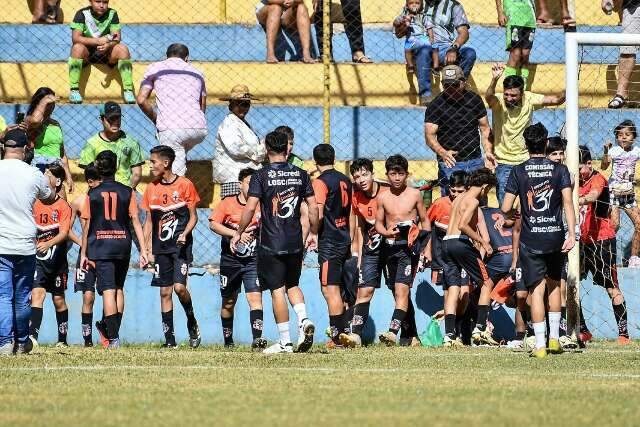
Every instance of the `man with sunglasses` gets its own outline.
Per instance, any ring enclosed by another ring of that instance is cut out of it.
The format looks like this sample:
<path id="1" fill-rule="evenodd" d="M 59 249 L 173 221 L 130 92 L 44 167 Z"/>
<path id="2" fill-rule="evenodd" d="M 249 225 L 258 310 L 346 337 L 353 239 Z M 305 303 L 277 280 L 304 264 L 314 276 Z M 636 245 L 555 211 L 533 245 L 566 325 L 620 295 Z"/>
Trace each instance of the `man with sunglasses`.
<path id="1" fill-rule="evenodd" d="M 83 168 L 95 161 L 99 153 L 103 151 L 113 151 L 117 156 L 117 170 L 115 176 L 116 181 L 135 189 L 141 180 L 142 166 L 145 161 L 140 144 L 130 136 L 121 130 L 122 114 L 121 108 L 117 103 L 110 101 L 100 107 L 100 120 L 104 129 L 88 139 L 80 154 L 79 166 Z"/>
<path id="2" fill-rule="evenodd" d="M 442 195 L 448 195 L 448 180 L 454 171 L 462 170 L 469 174 L 483 167 L 495 168 L 495 159 L 493 151 L 493 145 L 489 139 L 490 129 L 487 117 L 487 111 L 480 96 L 467 88 L 465 76 L 463 69 L 456 65 L 446 65 L 442 71 L 443 92 L 435 98 L 427 108 L 425 114 L 425 131 L 426 143 L 437 155 L 439 168 L 438 177 L 441 187 Z"/>

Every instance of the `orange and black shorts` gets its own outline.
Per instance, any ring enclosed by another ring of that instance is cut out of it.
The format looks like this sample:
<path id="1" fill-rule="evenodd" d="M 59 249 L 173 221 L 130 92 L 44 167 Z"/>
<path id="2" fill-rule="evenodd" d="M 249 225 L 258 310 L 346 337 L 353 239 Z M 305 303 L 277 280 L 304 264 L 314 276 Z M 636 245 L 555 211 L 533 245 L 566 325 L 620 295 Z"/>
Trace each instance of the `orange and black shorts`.
<path id="1" fill-rule="evenodd" d="M 444 276 L 444 290 L 451 286 L 465 286 L 469 284 L 469 278 L 476 286 L 481 286 L 490 279 L 488 272 L 479 252 L 473 245 L 468 237 L 464 236 L 447 236 L 443 242 L 444 253 L 445 257 L 445 264 L 443 268 Z"/>

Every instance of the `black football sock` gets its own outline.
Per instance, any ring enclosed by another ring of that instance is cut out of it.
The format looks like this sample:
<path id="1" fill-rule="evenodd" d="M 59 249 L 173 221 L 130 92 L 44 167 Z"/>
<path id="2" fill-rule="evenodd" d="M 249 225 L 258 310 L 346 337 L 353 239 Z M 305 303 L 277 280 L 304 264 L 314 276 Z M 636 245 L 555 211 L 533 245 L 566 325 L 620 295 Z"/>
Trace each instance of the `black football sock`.
<path id="1" fill-rule="evenodd" d="M 353 320 L 354 312 L 354 306 L 352 305 L 345 311 L 343 315 L 344 319 L 344 333 L 349 334 L 351 331 L 351 324 Z"/>
<path id="2" fill-rule="evenodd" d="M 68 321 L 68 309 L 60 312 L 56 312 L 56 318 L 58 329 L 58 342 L 67 344 Z"/>
<path id="3" fill-rule="evenodd" d="M 567 335 L 567 311 L 566 306 L 562 306 L 561 309 L 560 333 L 560 336 L 564 336 Z"/>
<path id="4" fill-rule="evenodd" d="M 83 338 L 86 343 L 92 343 L 92 331 L 93 313 L 81 313 L 81 318 L 82 326 L 81 324 Z"/>
<path id="5" fill-rule="evenodd" d="M 188 328 L 191 328 L 196 322 L 191 298 L 189 297 L 188 301 L 184 301 L 180 300 L 182 306 L 184 310 L 185 314 L 187 318 L 187 322 Z"/>
<path id="6" fill-rule="evenodd" d="M 37 341 L 39 332 L 41 325 L 43 314 L 43 307 L 31 307 L 30 330 L 30 335 L 34 337 Z"/>
<path id="7" fill-rule="evenodd" d="M 628 338 L 629 336 L 627 324 L 627 314 L 626 303 L 625 302 L 616 305 L 612 304 L 613 309 L 615 318 L 618 326 L 618 332 L 619 336 L 622 336 Z"/>
<path id="8" fill-rule="evenodd" d="M 233 323 L 234 319 L 233 316 L 229 318 L 221 317 L 222 329 L 223 330 L 224 344 L 226 346 L 230 346 L 234 344 L 233 337 Z"/>
<path id="9" fill-rule="evenodd" d="M 580 332 L 583 333 L 589 333 L 589 330 L 584 316 L 583 314 L 582 307 L 580 304 Z"/>
<path id="10" fill-rule="evenodd" d="M 408 309 L 404 321 L 402 322 L 401 333 L 401 338 L 412 338 L 418 336 L 417 329 L 415 318 L 415 310 L 411 299 L 409 299 Z"/>
<path id="11" fill-rule="evenodd" d="M 331 339 L 335 342 L 333 343 L 339 344 L 339 335 L 344 329 L 344 324 L 343 320 L 344 318 L 343 313 L 339 315 L 329 315 L 329 322 L 331 333 Z"/>
<path id="12" fill-rule="evenodd" d="M 389 330 L 389 332 L 391 332 L 397 335 L 399 331 L 406 316 L 407 312 L 403 310 L 399 309 L 396 308 L 393 313 L 392 319 L 390 323 Z"/>
<path id="13" fill-rule="evenodd" d="M 176 345 L 175 344 L 174 322 L 173 319 L 173 310 L 169 310 L 171 311 L 161 313 L 163 331 L 165 338 L 166 344 Z"/>
<path id="14" fill-rule="evenodd" d="M 445 332 L 447 336 L 451 339 L 454 339 L 456 336 L 456 315 L 454 314 L 448 314 L 446 315 L 445 316 Z"/>
<path id="15" fill-rule="evenodd" d="M 119 330 L 121 329 L 122 317 L 123 319 L 123 314 L 122 312 L 118 312 L 117 314 L 116 312 L 117 325 L 118 337 L 119 335 Z"/>
<path id="16" fill-rule="evenodd" d="M 262 337 L 263 329 L 263 310 L 259 309 L 260 310 L 250 310 L 250 320 L 253 339 Z"/>
<path id="17" fill-rule="evenodd" d="M 479 329 L 483 331 L 486 329 L 486 325 L 489 312 L 489 306 L 487 305 L 478 305 L 478 318 L 476 324 L 476 325 Z"/>
<path id="18" fill-rule="evenodd" d="M 351 328 L 352 332 L 360 336 L 362 336 L 365 325 L 368 319 L 369 315 L 370 301 L 365 303 L 361 303 L 354 306 L 354 314 L 353 319 L 351 323 Z"/>
<path id="19" fill-rule="evenodd" d="M 105 317 L 104 321 L 106 328 L 107 338 L 111 341 L 119 338 L 119 330 L 118 313 L 106 316 Z"/>

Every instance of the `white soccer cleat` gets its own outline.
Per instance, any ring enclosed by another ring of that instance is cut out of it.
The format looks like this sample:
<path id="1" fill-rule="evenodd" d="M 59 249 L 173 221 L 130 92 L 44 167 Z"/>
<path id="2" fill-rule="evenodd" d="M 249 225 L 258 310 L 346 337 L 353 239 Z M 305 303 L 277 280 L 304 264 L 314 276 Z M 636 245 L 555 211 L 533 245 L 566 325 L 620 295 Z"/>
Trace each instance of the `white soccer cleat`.
<path id="1" fill-rule="evenodd" d="M 511 340 L 513 341 L 508 341 L 506 345 L 506 348 L 514 350 L 523 350 L 524 348 L 524 341 L 522 340 Z"/>
<path id="2" fill-rule="evenodd" d="M 527 351 L 531 351 L 535 350 L 536 342 L 535 334 L 530 336 L 527 336 L 524 341 L 524 349 Z"/>
<path id="3" fill-rule="evenodd" d="M 572 349 L 577 349 L 578 347 L 578 342 L 571 337 L 567 335 L 564 335 L 559 337 L 559 341 L 562 348 L 563 349 L 567 350 Z"/>
<path id="4" fill-rule="evenodd" d="M 296 352 L 300 353 L 309 351 L 313 344 L 314 335 L 315 331 L 315 326 L 311 320 L 305 317 L 300 323 L 298 337 L 297 349 Z"/>
<path id="5" fill-rule="evenodd" d="M 475 345 L 484 345 L 497 346 L 500 344 L 493 338 L 489 329 L 481 330 L 476 326 L 472 333 L 472 343 Z"/>
<path id="6" fill-rule="evenodd" d="M 293 347 L 292 343 L 288 343 L 284 345 L 279 342 L 278 342 L 263 350 L 263 354 L 274 354 L 293 353 Z"/>

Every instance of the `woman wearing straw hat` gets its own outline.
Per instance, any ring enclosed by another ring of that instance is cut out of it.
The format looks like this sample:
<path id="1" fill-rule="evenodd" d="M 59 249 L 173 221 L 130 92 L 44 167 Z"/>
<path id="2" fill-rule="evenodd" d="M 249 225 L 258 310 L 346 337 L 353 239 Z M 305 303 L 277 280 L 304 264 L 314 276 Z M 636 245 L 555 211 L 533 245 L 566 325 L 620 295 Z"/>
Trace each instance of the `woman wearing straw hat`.
<path id="1" fill-rule="evenodd" d="M 216 136 L 215 155 L 212 162 L 213 172 L 213 181 L 221 184 L 221 198 L 238 195 L 240 190 L 237 178 L 240 170 L 248 167 L 255 169 L 260 168 L 266 153 L 264 145 L 246 120 L 246 116 L 251 108 L 251 102 L 258 100 L 249 91 L 248 86 L 239 84 L 233 87 L 230 96 L 221 98 L 220 100 L 229 102 L 229 113 L 219 126 Z"/>

